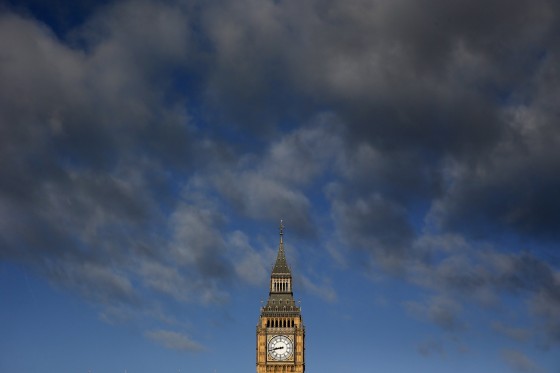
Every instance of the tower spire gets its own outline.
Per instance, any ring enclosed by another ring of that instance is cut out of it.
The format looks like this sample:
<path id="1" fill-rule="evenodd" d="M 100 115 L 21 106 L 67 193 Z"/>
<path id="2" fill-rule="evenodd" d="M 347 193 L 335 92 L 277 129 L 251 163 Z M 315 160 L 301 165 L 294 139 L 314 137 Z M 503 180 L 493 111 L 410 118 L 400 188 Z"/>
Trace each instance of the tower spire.
<path id="1" fill-rule="evenodd" d="M 283 234 L 284 228 L 283 219 L 280 222 L 280 240 L 277 257 L 272 271 L 272 275 L 279 275 L 277 274 L 286 275 L 291 275 L 291 272 L 286 260 L 283 243 Z"/>

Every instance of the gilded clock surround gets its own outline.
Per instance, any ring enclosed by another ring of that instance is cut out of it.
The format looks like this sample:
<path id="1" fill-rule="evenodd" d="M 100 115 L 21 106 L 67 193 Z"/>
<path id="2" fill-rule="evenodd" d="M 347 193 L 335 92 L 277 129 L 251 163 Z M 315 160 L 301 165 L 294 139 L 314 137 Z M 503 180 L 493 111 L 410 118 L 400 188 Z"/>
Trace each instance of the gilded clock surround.
<path id="1" fill-rule="evenodd" d="M 261 308 L 259 322 L 257 326 L 256 367 L 257 373 L 265 373 L 288 372 L 303 373 L 305 369 L 305 328 L 302 320 L 300 308 L 293 299 L 291 271 L 286 261 L 283 243 L 283 226 L 281 222 L 280 231 L 280 241 L 277 258 L 271 273 L 269 297 L 265 306 Z"/>

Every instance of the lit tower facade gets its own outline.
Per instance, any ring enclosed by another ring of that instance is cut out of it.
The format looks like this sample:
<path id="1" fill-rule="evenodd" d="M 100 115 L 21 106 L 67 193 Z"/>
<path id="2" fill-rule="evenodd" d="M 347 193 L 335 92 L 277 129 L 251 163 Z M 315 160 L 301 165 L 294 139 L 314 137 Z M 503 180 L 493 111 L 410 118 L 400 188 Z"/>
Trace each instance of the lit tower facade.
<path id="1" fill-rule="evenodd" d="M 283 243 L 283 233 L 284 227 L 281 221 L 280 228 L 280 239 L 277 257 L 271 274 L 269 296 L 267 303 L 261 310 L 256 332 L 256 365 L 257 373 L 274 372 L 296 372 L 303 373 L 305 369 L 305 328 L 302 321 L 301 310 L 296 304 L 293 297 L 291 271 L 287 263 Z"/>

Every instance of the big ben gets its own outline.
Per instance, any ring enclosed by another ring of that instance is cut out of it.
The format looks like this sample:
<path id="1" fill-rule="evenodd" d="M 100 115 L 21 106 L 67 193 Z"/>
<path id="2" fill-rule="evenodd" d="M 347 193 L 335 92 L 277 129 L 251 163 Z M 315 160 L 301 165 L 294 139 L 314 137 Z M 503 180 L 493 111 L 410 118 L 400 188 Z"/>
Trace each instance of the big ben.
<path id="1" fill-rule="evenodd" d="M 283 237 L 284 224 L 280 223 L 280 239 L 277 257 L 271 273 L 269 295 L 266 305 L 262 307 L 256 333 L 256 365 L 257 373 L 274 372 L 292 372 L 303 373 L 305 369 L 305 328 L 302 321 L 301 310 L 294 301 L 292 287 L 292 275 L 285 256 Z"/>

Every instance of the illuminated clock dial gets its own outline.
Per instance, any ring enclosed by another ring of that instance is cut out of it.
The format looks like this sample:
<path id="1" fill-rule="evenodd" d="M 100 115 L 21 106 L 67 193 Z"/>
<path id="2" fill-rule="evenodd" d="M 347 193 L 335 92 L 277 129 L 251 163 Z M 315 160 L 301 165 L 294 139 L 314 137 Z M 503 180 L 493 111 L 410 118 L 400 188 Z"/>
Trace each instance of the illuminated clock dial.
<path id="1" fill-rule="evenodd" d="M 287 336 L 279 335 L 273 337 L 268 344 L 268 350 L 269 354 L 273 359 L 282 361 L 288 359 L 292 355 L 293 351 L 293 343 Z"/>

